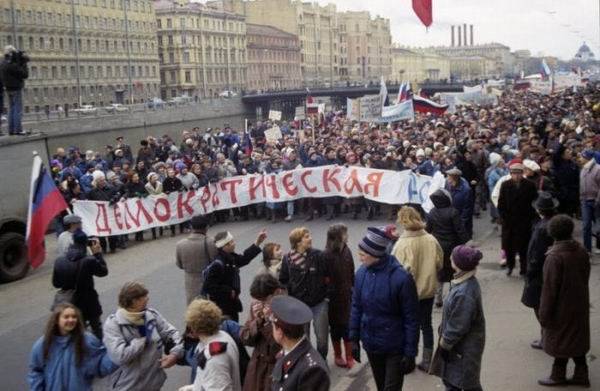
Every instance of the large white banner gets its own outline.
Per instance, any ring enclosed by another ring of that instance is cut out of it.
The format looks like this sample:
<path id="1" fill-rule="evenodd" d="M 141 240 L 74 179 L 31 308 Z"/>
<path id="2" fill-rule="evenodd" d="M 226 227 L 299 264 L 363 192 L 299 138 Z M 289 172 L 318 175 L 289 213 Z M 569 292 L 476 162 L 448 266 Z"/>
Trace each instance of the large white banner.
<path id="1" fill-rule="evenodd" d="M 416 174 L 409 170 L 399 172 L 358 167 L 330 166 L 313 168 L 305 168 L 268 175 L 251 175 L 231 177 L 197 190 L 142 198 L 132 198 L 113 204 L 103 201 L 79 201 L 74 204 L 74 213 L 82 218 L 84 232 L 94 236 L 105 236 L 127 234 L 155 227 L 176 224 L 189 220 L 192 216 L 209 214 L 214 211 L 239 207 L 257 203 L 270 202 L 282 202 L 305 198 L 317 198 L 338 196 L 346 198 L 361 197 L 387 204 L 403 204 L 410 203 L 421 204 L 427 212 L 432 206 L 429 195 L 444 185 L 445 181 L 443 175 L 439 173 L 431 177 Z"/>

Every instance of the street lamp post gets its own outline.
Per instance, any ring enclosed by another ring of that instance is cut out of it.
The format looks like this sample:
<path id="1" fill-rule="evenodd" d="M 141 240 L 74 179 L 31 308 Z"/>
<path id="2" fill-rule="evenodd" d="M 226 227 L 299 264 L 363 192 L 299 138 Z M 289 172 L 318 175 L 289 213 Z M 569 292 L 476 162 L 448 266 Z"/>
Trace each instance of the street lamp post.
<path id="1" fill-rule="evenodd" d="M 82 104 L 81 87 L 80 62 L 79 51 L 79 47 L 78 26 L 76 20 L 76 13 L 75 0 L 71 0 L 72 23 L 74 42 L 75 57 L 76 63 L 76 78 L 78 101 L 78 108 L 80 108 Z"/>
<path id="2" fill-rule="evenodd" d="M 128 88 L 129 92 L 130 104 L 133 104 L 133 96 L 132 73 L 132 69 L 130 41 L 129 32 L 128 17 L 127 10 L 131 0 L 123 0 L 124 16 L 125 29 L 126 43 L 127 57 L 128 67 Z"/>
<path id="3" fill-rule="evenodd" d="M 24 49 L 18 46 L 17 37 L 17 29 L 16 24 L 17 22 L 16 17 L 16 13 L 14 4 L 14 0 L 11 0 L 11 11 L 12 31 L 12 37 L 13 43 L 15 47 L 20 50 Z"/>

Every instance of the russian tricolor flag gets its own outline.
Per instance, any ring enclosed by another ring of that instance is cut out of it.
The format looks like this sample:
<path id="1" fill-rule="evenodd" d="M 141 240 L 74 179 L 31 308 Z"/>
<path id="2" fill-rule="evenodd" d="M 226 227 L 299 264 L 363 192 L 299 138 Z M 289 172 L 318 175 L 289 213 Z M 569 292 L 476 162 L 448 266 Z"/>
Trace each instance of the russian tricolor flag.
<path id="1" fill-rule="evenodd" d="M 543 79 L 547 79 L 551 74 L 551 71 L 548 65 L 545 60 L 544 58 L 542 61 L 541 72 L 541 74 Z"/>
<path id="2" fill-rule="evenodd" d="M 26 240 L 28 248 L 28 253 L 30 264 L 35 269 L 43 263 L 45 256 L 44 237 L 49 224 L 55 216 L 67 208 L 67 205 L 62 195 L 55 185 L 51 177 L 44 166 L 41 158 L 36 154 L 33 161 L 30 192 L 30 197 Z"/>
<path id="3" fill-rule="evenodd" d="M 245 126 L 244 137 L 242 143 L 242 149 L 244 153 L 248 156 L 250 156 L 253 151 L 253 147 L 251 137 L 248 128 L 248 121 L 249 120 L 245 119 Z"/>
<path id="4" fill-rule="evenodd" d="M 449 106 L 446 104 L 439 104 L 426 98 L 414 95 L 413 98 L 413 106 L 415 112 L 426 113 L 431 113 L 439 116 L 445 113 Z"/>
<path id="5" fill-rule="evenodd" d="M 399 89 L 397 100 L 396 104 L 402 103 L 410 98 L 410 88 L 411 90 L 410 82 L 402 82 L 402 83 Z"/>

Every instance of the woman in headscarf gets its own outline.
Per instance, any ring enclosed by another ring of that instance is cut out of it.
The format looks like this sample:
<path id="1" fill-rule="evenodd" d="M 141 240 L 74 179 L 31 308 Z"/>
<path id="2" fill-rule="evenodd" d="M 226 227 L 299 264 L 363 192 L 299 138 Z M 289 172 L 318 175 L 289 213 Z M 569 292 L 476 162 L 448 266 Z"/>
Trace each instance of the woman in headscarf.
<path id="1" fill-rule="evenodd" d="M 482 390 L 480 379 L 481 363 L 485 342 L 485 320 L 483 310 L 480 285 L 475 275 L 477 266 L 482 258 L 482 253 L 478 250 L 465 245 L 460 245 L 453 250 L 451 258 L 453 268 L 455 272 L 449 293 L 444 302 L 438 349 L 431 365 L 430 373 L 442 378 L 447 391 L 476 390 Z"/>

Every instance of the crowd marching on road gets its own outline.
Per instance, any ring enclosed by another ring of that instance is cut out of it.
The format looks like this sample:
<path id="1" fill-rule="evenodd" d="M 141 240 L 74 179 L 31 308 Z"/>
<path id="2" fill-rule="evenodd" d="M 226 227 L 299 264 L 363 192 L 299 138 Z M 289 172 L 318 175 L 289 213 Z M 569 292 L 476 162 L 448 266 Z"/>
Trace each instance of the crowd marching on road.
<path id="1" fill-rule="evenodd" d="M 544 96 L 522 91 L 505 91 L 496 106 L 461 106 L 454 115 L 417 114 L 415 120 L 383 126 L 348 121 L 343 112 L 329 112 L 317 122 L 281 122 L 282 139 L 269 143 L 264 135 L 271 122 L 250 124 L 247 135 L 230 128 L 183 131 L 180 145 L 167 136 L 142 139 L 136 155 L 122 136 L 103 151 L 80 151 L 78 147 L 58 148 L 51 162 L 53 176 L 69 205 L 78 200 L 119 201 L 124 199 L 197 189 L 227 177 L 329 165 L 360 166 L 398 171 L 409 170 L 421 175 L 444 174 L 446 184 L 430 196 L 434 208 L 427 213 L 417 204 L 384 206 L 370 199 L 333 197 L 251 205 L 200 216 L 176 226 L 152 228 L 152 236 L 187 232 L 188 236 L 177 243 L 174 263 L 185 272 L 182 284 L 188 305 L 185 330 L 178 330 L 149 304 L 149 290 L 137 281 L 124 284 L 113 312 L 101 323 L 102 312 L 93 279 L 110 273 L 102 254 L 127 247 L 128 235 L 88 239 L 77 215 L 64 215 L 59 222 L 59 256 L 54 266 L 53 285 L 60 289 L 45 333 L 33 346 L 28 380 L 32 390 L 90 389 L 93 378 L 111 375 L 110 386 L 117 390 L 159 390 L 166 379 L 165 370 L 175 365 L 191 366 L 190 385 L 182 385 L 182 390 L 326 390 L 331 387 L 327 360 L 330 337 L 336 367 L 353 368 L 365 351 L 378 390 L 401 390 L 405 377 L 416 369 L 442 378 L 447 390 L 483 390 L 480 373 L 486 335 L 482 293 L 476 274 L 483 253 L 468 244 L 473 235 L 473 220 L 489 210 L 491 220 L 501 229 L 503 256 L 499 263 L 510 277 L 519 260 L 519 271 L 524 280 L 522 304 L 533 309 L 541 327 L 541 339 L 532 342 L 532 348 L 542 349 L 554 359 L 549 376 L 537 381 L 541 386 L 572 385 L 590 387 L 586 355 L 590 348 L 589 293 L 590 257 L 599 250 L 593 227 L 600 203 L 600 84 L 589 84 L 584 88 Z M 218 230 L 219 222 L 264 218 L 273 222 L 326 217 L 330 221 L 345 213 L 357 220 L 365 209 L 367 220 L 388 212 L 398 223 L 369 228 L 356 249 L 347 247 L 348 227 L 335 223 L 329 228 L 325 250 L 313 249 L 311 232 L 305 227 L 290 227 L 289 244 L 268 242 L 265 230 L 240 254 L 232 233 Z M 263 267 L 249 288 L 240 283 L 240 269 L 262 254 Z M 248 288 L 253 299 L 247 319 L 239 319 L 243 309 L 239 294 Z M 436 341 L 432 317 L 433 305 L 443 308 Z M 582 218 L 583 244 L 573 238 L 574 219 Z M 576 362 L 573 377 L 566 376 L 569 358 Z M 356 250 L 362 265 L 355 272 L 352 251 Z M 144 232 L 137 232 L 134 240 L 144 241 Z"/>

